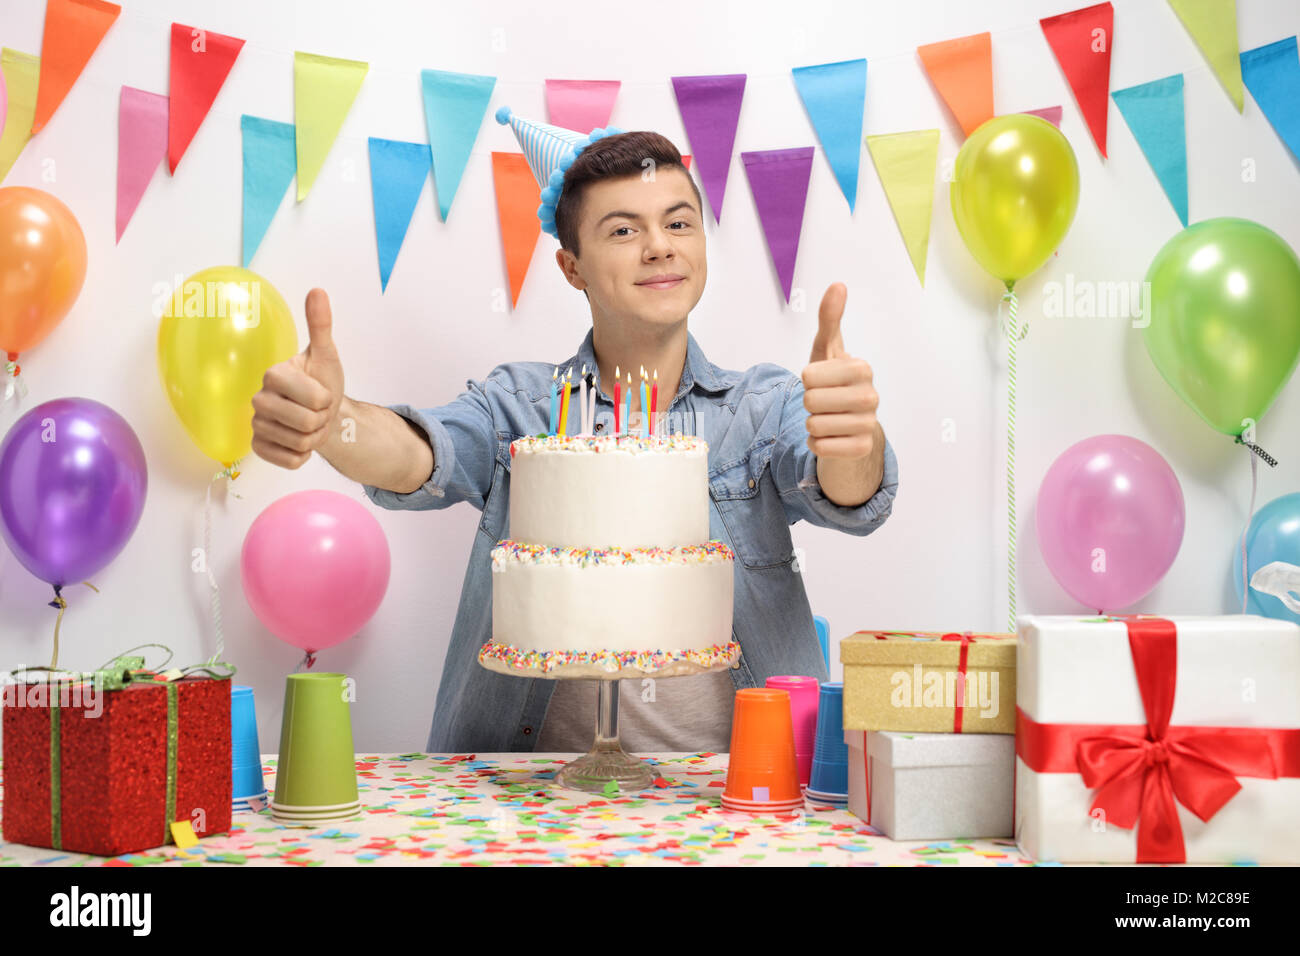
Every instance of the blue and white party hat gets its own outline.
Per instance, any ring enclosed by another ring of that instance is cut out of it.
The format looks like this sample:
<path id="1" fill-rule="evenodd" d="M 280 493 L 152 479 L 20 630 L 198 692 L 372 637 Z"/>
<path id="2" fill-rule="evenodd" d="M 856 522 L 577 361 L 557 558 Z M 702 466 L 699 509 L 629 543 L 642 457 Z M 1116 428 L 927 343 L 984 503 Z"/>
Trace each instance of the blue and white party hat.
<path id="1" fill-rule="evenodd" d="M 618 134 L 625 131 L 612 127 L 594 130 L 587 134 L 556 126 L 523 119 L 513 114 L 508 106 L 503 106 L 494 114 L 498 124 L 511 126 L 521 146 L 527 162 L 541 190 L 541 204 L 537 211 L 542 230 L 556 237 L 555 210 L 563 185 L 564 175 L 582 150 L 606 136 Z"/>

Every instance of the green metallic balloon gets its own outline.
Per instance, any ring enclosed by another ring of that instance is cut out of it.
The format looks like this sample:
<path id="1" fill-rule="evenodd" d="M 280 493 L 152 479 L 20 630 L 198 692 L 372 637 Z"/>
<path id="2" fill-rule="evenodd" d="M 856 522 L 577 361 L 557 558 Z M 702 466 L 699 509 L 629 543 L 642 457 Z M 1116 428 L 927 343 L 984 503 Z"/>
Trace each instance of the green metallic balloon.
<path id="1" fill-rule="evenodd" d="M 1150 289 L 1149 323 L 1143 332 L 1151 360 L 1171 387 L 1212 427 L 1226 435 L 1241 435 L 1250 419 L 1258 422 L 1285 385 L 1300 359 L 1300 258 L 1280 236 L 1256 222 L 1237 218 L 1218 218 L 1196 223 L 1179 232 L 1157 253 L 1145 277 Z"/>

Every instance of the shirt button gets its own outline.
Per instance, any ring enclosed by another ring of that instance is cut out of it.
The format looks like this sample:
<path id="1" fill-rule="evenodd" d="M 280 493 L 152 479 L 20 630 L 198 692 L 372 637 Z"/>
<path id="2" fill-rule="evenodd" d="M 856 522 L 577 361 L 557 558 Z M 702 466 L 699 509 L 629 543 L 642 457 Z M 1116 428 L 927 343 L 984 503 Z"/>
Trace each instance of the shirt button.
<path id="1" fill-rule="evenodd" d="M 527 726 L 523 728 L 523 734 L 527 735 L 531 734 L 532 728 Z"/>
<path id="2" fill-rule="evenodd" d="M 748 482 L 748 487 L 752 489 L 753 488 L 755 487 L 755 481 L 752 477 Z"/>

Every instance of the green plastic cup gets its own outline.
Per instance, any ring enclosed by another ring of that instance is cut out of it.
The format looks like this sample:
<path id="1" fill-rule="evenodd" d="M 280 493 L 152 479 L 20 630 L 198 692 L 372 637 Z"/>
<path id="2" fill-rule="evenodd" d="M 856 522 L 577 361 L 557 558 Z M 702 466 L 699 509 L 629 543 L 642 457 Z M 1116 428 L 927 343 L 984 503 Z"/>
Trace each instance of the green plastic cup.
<path id="1" fill-rule="evenodd" d="M 350 706 L 345 690 L 346 675 L 339 673 L 299 673 L 287 677 L 274 799 L 271 804 L 272 817 L 286 822 L 303 823 L 325 822 L 353 816 L 360 811 L 350 716 Z"/>

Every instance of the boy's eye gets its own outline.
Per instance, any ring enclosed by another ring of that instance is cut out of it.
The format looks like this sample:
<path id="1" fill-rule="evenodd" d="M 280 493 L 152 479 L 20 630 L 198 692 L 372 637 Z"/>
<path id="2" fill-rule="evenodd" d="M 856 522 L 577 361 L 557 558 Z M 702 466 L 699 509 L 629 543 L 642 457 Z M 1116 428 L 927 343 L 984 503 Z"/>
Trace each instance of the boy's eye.
<path id="1" fill-rule="evenodd" d="M 621 231 L 631 228 L 627 226 L 622 226 L 615 229 L 612 234 L 618 236 Z"/>

